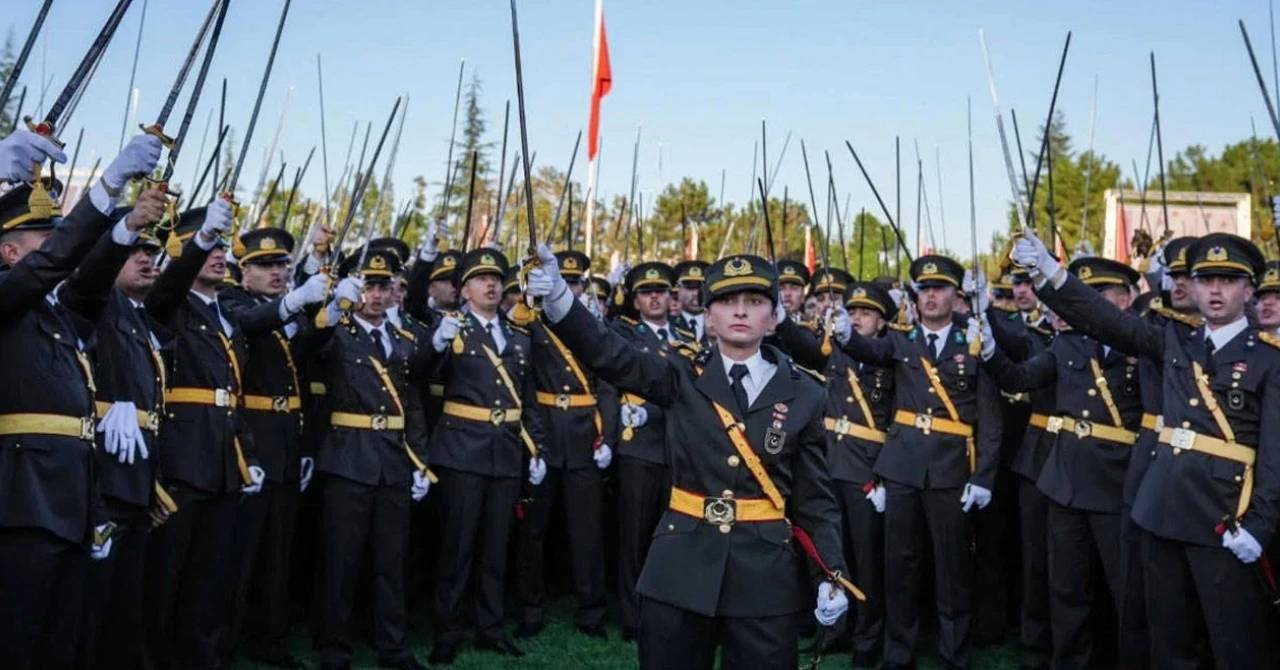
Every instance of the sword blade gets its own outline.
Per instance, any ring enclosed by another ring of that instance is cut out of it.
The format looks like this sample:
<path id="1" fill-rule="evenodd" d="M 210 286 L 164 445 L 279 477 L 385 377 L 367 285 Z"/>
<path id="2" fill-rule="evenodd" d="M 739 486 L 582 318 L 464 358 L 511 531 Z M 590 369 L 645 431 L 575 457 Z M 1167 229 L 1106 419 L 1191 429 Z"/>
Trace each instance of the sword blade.
<path id="1" fill-rule="evenodd" d="M 288 14 L 292 0 L 285 0 L 268 58 L 257 96 L 244 137 L 241 141 L 240 153 L 236 164 L 226 185 L 228 192 L 233 194 L 237 187 L 240 174 L 247 157 L 248 151 L 274 63 L 282 33 Z"/>
<path id="2" fill-rule="evenodd" d="M 53 0 L 44 0 L 31 29 L 17 58 L 14 62 L 9 75 L 5 80 L 3 86 L 0 90 L 0 110 L 5 109 L 36 40 L 51 6 Z M 15 114 L 15 126 L 17 117 Z"/>
<path id="3" fill-rule="evenodd" d="M 213 25 L 214 19 L 225 12 L 219 12 L 219 8 L 223 4 L 223 0 L 214 0 L 188 53 L 176 77 L 175 81 L 157 118 L 156 125 L 163 128 L 169 117 L 177 101 L 192 66 L 209 29 Z M 216 45 L 216 34 L 213 42 Z"/>
<path id="4" fill-rule="evenodd" d="M 105 51 L 133 0 L 119 0 L 103 27 L 80 62 L 70 79 L 37 128 L 38 133 L 47 136 L 53 136 L 58 123 L 67 107 L 87 83 L 91 76 L 91 71 L 96 70 L 97 63 Z"/>

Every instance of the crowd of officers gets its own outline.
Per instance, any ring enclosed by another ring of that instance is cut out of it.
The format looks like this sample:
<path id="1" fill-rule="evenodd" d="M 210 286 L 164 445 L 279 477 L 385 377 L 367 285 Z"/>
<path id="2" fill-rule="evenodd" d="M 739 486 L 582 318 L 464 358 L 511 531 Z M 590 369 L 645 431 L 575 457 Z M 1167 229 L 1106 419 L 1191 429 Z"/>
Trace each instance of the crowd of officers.
<path id="1" fill-rule="evenodd" d="M 301 245 L 281 228 L 235 229 L 233 204 L 223 199 L 176 214 L 161 191 L 144 188 L 131 209 L 115 206 L 128 183 L 154 171 L 162 147 L 154 136 L 134 138 L 75 207 L 63 212 L 58 181 L 30 173 L 30 164 L 62 155 L 44 139 L 19 130 L 0 144 L 0 369 L 9 371 L 0 393 L 0 653 L 8 667 L 223 668 L 238 654 L 278 667 L 303 667 L 288 651 L 292 603 L 307 592 L 320 668 L 349 668 L 362 615 L 381 667 L 423 668 L 408 643 L 410 594 L 433 614 L 431 664 L 450 664 L 465 644 L 513 657 L 547 625 L 547 556 L 567 557 L 579 634 L 606 638 L 606 542 L 616 531 L 619 627 L 646 667 L 710 667 L 718 645 L 726 667 L 796 667 L 798 637 L 814 624 L 801 591 L 818 588 L 817 623 L 835 628 L 816 644 L 849 648 L 858 667 L 913 668 L 924 618 L 946 667 L 973 667 L 973 649 L 1018 631 L 1022 668 L 1275 668 L 1275 582 L 1267 558 L 1280 510 L 1280 448 L 1263 438 L 1280 430 L 1280 272 L 1250 241 L 1223 233 L 1166 240 L 1143 275 L 1125 264 L 1080 252 L 1065 268 L 1030 231 L 1018 238 L 1007 271 L 991 282 L 944 255 L 915 258 L 908 281 L 856 281 L 845 271 L 749 257 L 623 266 L 601 280 L 581 251 L 542 252 L 527 288 L 499 249 L 443 250 L 382 237 L 341 256 L 325 228 Z M 710 305 L 750 313 L 753 296 L 771 311 L 767 339 L 750 342 L 750 323 L 708 319 Z M 609 490 L 617 490 L 616 530 L 605 521 Z M 548 548 L 555 512 L 567 544 Z M 521 290 L 549 302 L 545 314 L 530 309 Z"/>

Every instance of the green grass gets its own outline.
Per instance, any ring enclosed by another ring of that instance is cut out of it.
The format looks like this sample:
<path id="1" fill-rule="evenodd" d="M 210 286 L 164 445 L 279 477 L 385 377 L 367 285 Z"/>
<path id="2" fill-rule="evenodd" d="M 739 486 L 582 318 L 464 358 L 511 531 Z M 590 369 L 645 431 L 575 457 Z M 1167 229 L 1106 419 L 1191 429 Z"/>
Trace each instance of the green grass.
<path id="1" fill-rule="evenodd" d="M 609 626 L 609 639 L 604 641 L 588 638 L 580 634 L 572 624 L 571 600 L 562 599 L 553 604 L 546 629 L 535 639 L 515 641 L 527 654 L 524 658 L 514 659 L 464 646 L 450 668 L 457 670 L 575 670 L 579 669 L 610 670 L 632 669 L 638 666 L 635 644 L 622 642 L 617 626 Z M 1018 669 L 1019 651 L 1015 644 L 978 650 L 975 654 L 974 668 L 996 670 L 1014 670 Z M 409 637 L 419 660 L 425 664 L 433 638 L 423 621 L 417 619 Z M 294 656 L 310 665 L 315 665 L 319 658 L 311 649 L 311 636 L 299 627 L 291 639 Z M 922 670 L 939 667 L 934 639 L 922 635 L 919 647 L 918 667 Z M 353 667 L 361 669 L 377 669 L 377 655 L 361 641 L 357 640 L 357 652 Z M 826 669 L 847 669 L 852 667 L 848 653 L 823 657 L 819 667 Z M 269 666 L 253 664 L 242 660 L 235 667 L 243 669 L 267 670 Z M 802 654 L 801 667 L 809 661 L 808 655 Z"/>

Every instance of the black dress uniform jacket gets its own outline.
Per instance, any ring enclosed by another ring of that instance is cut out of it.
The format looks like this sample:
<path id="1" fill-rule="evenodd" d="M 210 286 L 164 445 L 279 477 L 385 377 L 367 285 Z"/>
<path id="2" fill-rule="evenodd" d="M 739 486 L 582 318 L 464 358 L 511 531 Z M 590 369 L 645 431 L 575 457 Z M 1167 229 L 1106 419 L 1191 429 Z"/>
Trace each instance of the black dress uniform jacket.
<path id="1" fill-rule="evenodd" d="M 956 488 L 970 482 L 993 491 L 1002 426 L 998 388 L 976 358 L 970 355 L 964 327 L 959 320 L 953 325 L 934 366 L 959 415 L 959 420 L 975 429 L 976 467 L 970 474 L 968 449 L 965 437 L 934 431 L 927 435 L 913 427 L 892 423 L 875 468 L 877 475 L 917 488 Z M 853 359 L 877 365 L 893 365 L 895 372 L 895 408 L 949 419 L 947 407 L 936 393 L 921 361 L 933 357 L 922 329 L 918 325 L 906 332 L 891 330 L 884 338 L 870 339 L 854 333 L 843 348 Z"/>
<path id="2" fill-rule="evenodd" d="M 620 438 L 615 450 L 617 455 L 630 457 L 656 464 L 665 465 L 669 462 L 666 446 L 665 411 L 657 399 L 651 400 L 642 396 L 627 397 L 626 393 L 619 393 L 619 403 L 630 402 L 645 409 L 647 413 L 645 424 L 630 431 L 629 436 L 625 428 L 621 428 Z M 625 317 L 613 321 L 612 328 L 641 351 L 654 352 L 663 357 L 675 355 L 675 350 L 669 340 L 663 340 L 645 323 Z M 672 322 L 667 322 L 676 341 L 684 341 Z"/>
<path id="3" fill-rule="evenodd" d="M 593 373 L 583 367 L 566 349 L 563 353 L 551 339 L 553 335 L 540 320 L 529 324 L 529 335 L 533 344 L 532 370 L 537 391 L 545 398 L 552 395 L 561 404 L 548 406 L 544 401 L 537 404 L 547 431 L 547 439 L 542 445 L 542 456 L 549 467 L 572 470 L 596 466 L 593 456 L 594 446 L 611 433 L 606 421 L 616 421 L 619 411 L 616 393 L 606 386 L 600 384 Z M 568 405 L 569 396 L 589 394 L 596 398 L 596 406 L 572 407 Z M 585 389 L 572 368 L 576 365 L 588 384 Z M 599 429 L 596 420 L 597 414 L 600 418 Z"/>
<path id="4" fill-rule="evenodd" d="M 71 274 L 113 223 L 110 217 L 100 214 L 85 197 L 38 249 L 11 268 L 0 270 L 0 370 L 7 370 L 7 383 L 0 386 L 0 414 L 41 413 L 84 418 L 94 424 L 94 397 L 77 349 L 77 338 L 86 339 L 90 330 L 64 307 L 51 305 L 45 298 L 57 284 Z M 63 436 L 17 435 L 0 437 L 0 528 L 42 528 L 71 543 L 88 542 L 94 524 L 103 522 L 95 478 L 93 434 L 86 440 Z"/>
<path id="5" fill-rule="evenodd" d="M 1008 313 L 993 307 L 988 310 L 988 323 L 1000 352 L 1012 362 L 1020 363 L 1046 350 L 1055 337 L 1053 331 L 1029 327 L 1021 317 L 1021 312 Z M 1038 480 L 1053 443 L 1054 436 L 1036 425 L 1028 424 L 1024 433 L 1009 454 L 1003 453 L 1008 445 L 1002 445 L 1001 461 L 1012 471 L 1034 483 Z M 1031 415 L 1048 417 L 1057 410 L 1056 386 L 1050 384 L 1027 390 Z"/>
<path id="6" fill-rule="evenodd" d="M 1234 432 L 1237 443 L 1256 449 L 1253 495 L 1240 524 L 1265 548 L 1276 527 L 1280 488 L 1280 451 L 1271 437 L 1280 432 L 1280 350 L 1264 341 L 1255 327 L 1249 326 L 1214 354 L 1212 362 L 1205 360 L 1204 328 L 1188 331 L 1172 322 L 1157 328 L 1134 314 L 1121 312 L 1073 276 L 1057 289 L 1047 284 L 1038 293 L 1056 312 L 1115 347 L 1162 363 L 1163 372 L 1163 413 L 1165 425 L 1215 437 L 1222 436 L 1194 381 L 1192 363 L 1198 363 L 1209 376 L 1208 386 Z M 1245 465 L 1189 449 L 1176 454 L 1172 448 L 1158 446 L 1136 494 L 1132 514 L 1134 521 L 1148 531 L 1166 539 L 1214 547 L 1223 545 L 1215 529 L 1225 516 L 1235 514 L 1242 490 Z"/>
<path id="7" fill-rule="evenodd" d="M 830 569 L 845 572 L 840 540 L 840 514 L 832 493 L 824 456 L 826 442 L 822 420 L 826 404 L 825 391 L 778 349 L 766 346 L 761 353 L 778 368 L 744 418 L 739 411 L 721 358 L 714 347 L 704 350 L 694 362 L 680 355 L 662 357 L 642 350 L 599 323 L 581 304 L 575 304 L 569 314 L 552 328 L 581 361 L 619 388 L 667 407 L 667 433 L 673 486 L 696 494 L 720 496 L 727 490 L 736 499 L 762 499 L 766 495 L 739 456 L 711 403 L 717 402 L 745 424 L 748 440 L 786 502 L 793 523 L 808 532 Z M 788 521 L 738 523 L 727 533 L 702 519 L 667 510 L 655 533 L 637 589 L 643 596 L 706 616 L 765 617 L 795 613 L 811 605 L 811 594 L 797 563 L 805 559 L 792 541 Z M 764 447 L 766 431 L 780 415 L 784 437 L 775 454 Z"/>

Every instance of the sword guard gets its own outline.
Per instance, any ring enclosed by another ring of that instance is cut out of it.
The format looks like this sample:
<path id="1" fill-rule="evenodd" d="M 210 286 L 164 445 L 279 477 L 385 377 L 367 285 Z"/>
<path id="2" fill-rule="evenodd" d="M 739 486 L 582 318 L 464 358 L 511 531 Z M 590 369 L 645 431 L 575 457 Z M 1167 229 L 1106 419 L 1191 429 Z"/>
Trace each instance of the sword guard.
<path id="1" fill-rule="evenodd" d="M 176 140 L 163 132 L 163 127 L 159 124 L 152 124 L 150 125 L 138 124 L 143 133 L 154 136 L 160 139 L 164 147 L 170 150 L 174 148 Z"/>
<path id="2" fill-rule="evenodd" d="M 51 122 L 44 121 L 37 123 L 29 116 L 25 116 L 24 121 L 29 131 L 48 139 L 61 149 L 65 147 L 65 143 L 61 141 L 54 136 L 54 127 Z"/>

